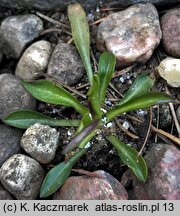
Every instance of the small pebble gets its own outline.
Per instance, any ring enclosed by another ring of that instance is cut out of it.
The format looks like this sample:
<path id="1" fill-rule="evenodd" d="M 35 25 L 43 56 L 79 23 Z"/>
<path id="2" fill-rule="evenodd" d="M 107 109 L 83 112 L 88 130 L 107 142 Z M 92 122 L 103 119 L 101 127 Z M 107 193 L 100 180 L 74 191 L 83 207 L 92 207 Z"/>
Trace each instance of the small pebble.
<path id="1" fill-rule="evenodd" d="M 179 106 L 176 111 L 177 118 L 180 124 L 180 106 Z"/>
<path id="2" fill-rule="evenodd" d="M 1 74 L 0 77 L 0 119 L 4 120 L 4 117 L 10 113 L 20 109 L 27 109 L 34 110 L 36 107 L 36 101 L 24 88 L 21 84 L 19 79 L 15 76 L 11 74 Z"/>
<path id="3" fill-rule="evenodd" d="M 162 16 L 161 21 L 161 25 L 163 37 L 163 40 L 162 40 L 164 47 L 169 54 L 175 57 L 180 57 L 180 8 L 176 8 L 174 9 L 169 10 Z"/>
<path id="4" fill-rule="evenodd" d="M 84 74 L 85 70 L 80 57 L 76 49 L 73 45 L 70 45 L 60 42 L 56 46 L 53 52 L 49 62 L 47 74 L 53 76 L 53 77 L 58 79 L 67 84 L 70 85 L 76 84 L 81 78 Z"/>
<path id="5" fill-rule="evenodd" d="M 15 128 L 10 127 L 0 124 L 0 166 L 11 156 L 14 154 L 19 153 L 21 149 L 20 142 L 21 138 L 23 134 L 24 133 L 20 130 Z"/>
<path id="6" fill-rule="evenodd" d="M 0 35 L 2 46 L 3 53 L 5 53 L 8 58 L 19 58 L 27 44 L 28 44 L 38 37 L 40 33 L 43 29 L 43 23 L 40 18 L 35 15 L 31 14 L 25 14 L 27 15 L 22 15 L 10 16 L 3 20 L 1 24 L 0 31 Z"/>
<path id="7" fill-rule="evenodd" d="M 40 187 L 45 176 L 44 171 L 40 164 L 35 160 L 25 155 L 20 154 L 16 154 L 12 156 L 11 156 L 8 160 L 4 162 L 0 169 L 0 180 L 3 186 L 13 195 L 18 199 L 22 200 L 26 199 L 27 200 L 31 200 L 36 199 L 39 193 Z"/>
<path id="8" fill-rule="evenodd" d="M 41 76 L 42 76 L 42 73 L 44 73 L 47 67 L 52 50 L 51 44 L 47 41 L 42 40 L 34 43 L 29 47 L 26 50 L 23 54 L 16 68 L 15 75 L 19 77 L 24 80 L 32 80 L 36 79 Z"/>
<path id="9" fill-rule="evenodd" d="M 180 87 L 180 59 L 172 58 L 167 58 L 163 60 L 162 60 L 157 68 L 159 75 L 166 80 L 169 85 L 176 88 Z"/>
<path id="10" fill-rule="evenodd" d="M 165 104 L 161 105 L 160 104 L 159 115 L 160 115 L 159 118 L 159 128 L 166 128 L 171 126 L 172 122 L 172 115 L 170 110 L 169 105 Z"/>
<path id="11" fill-rule="evenodd" d="M 59 134 L 55 128 L 52 128 L 46 125 L 42 125 L 38 123 L 36 123 L 27 129 L 23 135 L 21 141 L 21 146 L 31 157 L 35 159 L 39 162 L 43 164 L 45 164 L 49 163 L 54 159 L 57 147 L 58 147 L 59 135 Z"/>

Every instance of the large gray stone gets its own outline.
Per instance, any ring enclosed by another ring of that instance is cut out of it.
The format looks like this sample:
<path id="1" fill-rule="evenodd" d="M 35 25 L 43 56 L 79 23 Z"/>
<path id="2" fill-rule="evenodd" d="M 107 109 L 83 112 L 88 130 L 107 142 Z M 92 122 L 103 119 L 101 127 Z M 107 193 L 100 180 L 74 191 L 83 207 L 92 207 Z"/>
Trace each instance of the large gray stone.
<path id="1" fill-rule="evenodd" d="M 18 78 L 11 74 L 1 74 L 0 77 L 0 119 L 2 119 L 3 120 L 5 116 L 9 114 L 11 112 L 21 109 L 29 109 L 34 110 L 36 107 L 36 101 L 24 88 L 21 84 L 19 79 Z"/>
<path id="2" fill-rule="evenodd" d="M 43 164 L 45 164 L 49 163 L 54 159 L 57 147 L 58 147 L 59 135 L 59 134 L 55 128 L 52 128 L 46 125 L 42 125 L 38 123 L 36 123 L 27 129 L 23 135 L 21 141 L 21 145 L 24 150 L 30 155 L 39 162 Z"/>
<path id="3" fill-rule="evenodd" d="M 43 23 L 40 18 L 35 15 L 29 14 L 25 15 L 10 16 L 3 20 L 1 24 L 0 31 L 0 36 L 2 45 L 2 49 L 3 53 L 5 53 L 7 57 L 16 58 L 20 56 L 22 52 L 29 43 L 39 36 L 40 33 L 43 29 Z"/>
<path id="4" fill-rule="evenodd" d="M 14 128 L 9 127 L 0 124 L 0 166 L 11 156 L 14 154 L 19 153 L 21 149 L 20 142 L 21 138 L 23 134 L 21 130 Z"/>
<path id="5" fill-rule="evenodd" d="M 16 8 L 20 9 L 21 8 L 25 9 L 29 8 L 31 9 L 48 10 L 46 11 L 53 10 L 65 10 L 68 4 L 76 2 L 77 1 L 71 0 L 65 0 L 67 1 L 61 0 L 30 0 L 32 1 L 24 0 L 1 0 L 0 3 L 1 6 L 11 8 Z M 180 2 L 179 0 L 127 0 L 102 0 L 102 5 L 110 7 L 118 6 L 122 6 L 125 7 L 133 4 L 145 2 L 143 3 L 152 3 L 158 6 L 172 5 Z M 83 6 L 84 7 L 88 9 L 93 8 L 94 8 L 100 5 L 100 1 L 92 0 L 79 0 L 78 2 L 82 4 Z"/>
<path id="6" fill-rule="evenodd" d="M 42 40 L 32 44 L 31 46 L 26 49 L 17 65 L 15 75 L 19 77 L 24 80 L 32 80 L 36 79 L 44 73 L 47 67 L 52 50 L 51 43 L 47 42 L 49 41 Z"/>
<path id="7" fill-rule="evenodd" d="M 138 4 L 130 7 L 123 11 L 117 12 L 110 15 L 103 21 L 102 21 L 98 27 L 97 38 L 97 46 L 100 51 L 105 51 L 106 49 L 114 54 L 117 60 L 117 66 L 126 66 L 132 64 L 136 62 L 145 63 L 151 57 L 154 50 L 160 42 L 162 34 L 160 27 L 158 13 L 155 7 L 151 4 Z"/>
<path id="8" fill-rule="evenodd" d="M 53 77 L 58 79 L 69 85 L 76 84 L 80 79 L 83 75 L 85 71 L 84 68 L 82 61 L 76 49 L 73 45 L 69 45 L 61 42 L 59 42 L 56 46 L 54 50 L 50 59 L 48 67 L 47 74 L 53 76 Z"/>
<path id="9" fill-rule="evenodd" d="M 36 199 L 40 189 L 40 187 L 44 178 L 44 171 L 40 164 L 35 160 L 25 155 L 20 154 L 16 154 L 16 155 L 11 156 L 8 160 L 4 162 L 0 169 L 0 178 L 1 182 L 6 189 L 18 199 L 28 199 L 26 200 Z"/>

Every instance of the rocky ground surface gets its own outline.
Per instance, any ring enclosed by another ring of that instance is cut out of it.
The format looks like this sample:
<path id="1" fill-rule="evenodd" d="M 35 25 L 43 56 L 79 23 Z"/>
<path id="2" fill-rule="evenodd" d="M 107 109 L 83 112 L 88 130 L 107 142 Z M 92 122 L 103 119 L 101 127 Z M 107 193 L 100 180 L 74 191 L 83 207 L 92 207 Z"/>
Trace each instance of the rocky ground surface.
<path id="1" fill-rule="evenodd" d="M 97 62 L 102 51 L 107 50 L 115 54 L 117 61 L 116 70 L 107 93 L 106 105 L 110 107 L 124 94 L 137 76 L 145 72 L 152 74 L 157 78 L 153 90 L 170 94 L 176 99 L 176 103 L 167 105 L 156 106 L 149 110 L 139 110 L 128 113 L 118 118 L 111 129 L 116 131 L 121 139 L 139 151 L 145 141 L 146 143 L 143 153 L 148 164 L 149 176 L 146 183 L 139 182 L 120 161 L 118 156 L 113 148 L 101 134 L 94 141 L 93 147 L 75 164 L 74 168 L 84 170 L 78 174 L 76 170 L 72 171 L 71 175 L 65 183 L 50 199 L 180 199 L 180 156 L 179 152 L 180 136 L 180 47 L 180 9 L 179 0 L 172 1 L 152 0 L 147 4 L 138 4 L 138 0 L 126 1 L 87 1 L 81 1 L 86 10 L 91 32 L 91 56 L 93 68 L 97 72 Z M 46 125 L 37 124 L 33 125 L 26 130 L 21 130 L 5 125 L 3 121 L 7 114 L 20 109 L 27 109 L 36 110 L 40 112 L 59 119 L 80 117 L 71 109 L 44 103 L 34 99 L 21 85 L 20 80 L 35 80 L 41 78 L 53 79 L 56 83 L 60 83 L 66 88 L 76 90 L 78 99 L 83 102 L 88 86 L 84 68 L 82 62 L 72 41 L 70 27 L 67 17 L 66 7 L 71 1 L 63 1 L 59 0 L 53 1 L 43 1 L 3 0 L 0 3 L 1 10 L 0 19 L 0 162 L 0 199 L 39 199 L 39 189 L 48 170 L 64 160 L 62 149 L 72 138 L 75 128 L 63 128 L 59 127 L 53 128 Z"/>

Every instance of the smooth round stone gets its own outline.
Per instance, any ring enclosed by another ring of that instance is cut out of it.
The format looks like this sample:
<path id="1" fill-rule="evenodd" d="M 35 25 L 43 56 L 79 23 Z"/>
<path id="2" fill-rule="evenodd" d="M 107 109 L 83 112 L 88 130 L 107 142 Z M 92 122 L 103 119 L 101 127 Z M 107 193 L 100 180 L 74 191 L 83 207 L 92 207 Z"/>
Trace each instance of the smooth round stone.
<path id="1" fill-rule="evenodd" d="M 19 79 L 13 75 L 11 74 L 1 74 L 0 77 L 0 119 L 4 119 L 6 115 L 7 115 L 10 113 L 20 109 L 27 109 L 34 110 L 36 107 L 36 101 L 24 88 L 21 84 Z"/>
<path id="2" fill-rule="evenodd" d="M 43 23 L 40 18 L 35 15 L 31 14 L 25 14 L 27 15 L 22 15 L 10 16 L 4 19 L 1 24 L 0 31 L 0 35 L 2 46 L 3 53 L 5 53 L 8 58 L 19 58 L 26 46 L 28 44 L 38 37 L 40 33 L 43 29 Z"/>
<path id="3" fill-rule="evenodd" d="M 85 71 L 83 66 L 82 61 L 76 49 L 73 45 L 69 45 L 61 42 L 59 42 L 56 46 L 52 54 L 48 67 L 47 74 L 54 77 L 69 85 L 72 85 L 77 83 L 81 78 L 84 74 Z"/>
<path id="4" fill-rule="evenodd" d="M 179 86 L 180 88 L 180 59 L 174 58 L 167 58 L 163 60 L 162 60 L 157 68 L 158 71 L 160 76 L 165 79 L 170 86 L 178 88 Z"/>
<path id="5" fill-rule="evenodd" d="M 21 147 L 30 155 L 39 162 L 43 164 L 45 164 L 49 163 L 54 159 L 57 147 L 58 147 L 59 136 L 59 132 L 54 128 L 52 128 L 46 125 L 42 125 L 38 123 L 36 123 L 27 129 L 23 135 L 21 141 Z"/>
<path id="6" fill-rule="evenodd" d="M 23 134 L 21 130 L 14 128 L 3 125 L 0 124 L 0 159 L 0 166 L 11 156 L 14 154 L 19 153 L 21 149 L 20 142 L 21 138 Z"/>
<path id="7" fill-rule="evenodd" d="M 39 41 L 34 43 L 26 49 L 21 58 L 16 68 L 15 75 L 19 77 L 24 80 L 32 80 L 36 79 L 41 76 L 42 76 L 42 73 L 44 73 L 47 67 L 52 50 L 52 47 L 50 42 L 43 40 Z"/>
<path id="8" fill-rule="evenodd" d="M 69 177 L 68 179 L 60 189 L 54 194 L 53 199 L 56 200 L 126 200 L 128 199 L 128 195 L 125 189 L 121 184 L 119 181 L 109 174 L 104 171 L 100 170 L 101 171 L 96 171 L 92 173 L 92 176 L 86 176 L 88 175 Z"/>
<path id="9" fill-rule="evenodd" d="M 133 183 L 133 187 L 134 193 L 137 199 L 140 200 L 179 200 L 180 198 L 180 159 L 179 148 L 178 150 L 175 146 L 164 144 L 154 144 L 153 146 L 145 157 L 145 159 L 147 163 L 149 175 L 147 181 L 144 183 L 140 181 L 136 178 L 134 178 Z"/>
<path id="10" fill-rule="evenodd" d="M 39 193 L 40 187 L 45 176 L 44 171 L 40 164 L 35 160 L 25 155 L 21 154 L 16 154 L 12 156 L 8 159 L 8 160 L 4 162 L 0 169 L 0 178 L 1 182 L 6 189 L 13 195 L 18 199 L 22 199 L 22 200 L 26 199 L 29 200 L 36 199 Z"/>
<path id="11" fill-rule="evenodd" d="M 162 40 L 165 50 L 171 55 L 175 57 L 180 57 L 180 8 L 176 8 L 168 11 L 162 16 L 161 20 L 161 24 L 163 36 Z"/>
<path id="12" fill-rule="evenodd" d="M 97 38 L 97 48 L 102 52 L 106 50 L 114 54 L 117 60 L 117 66 L 122 67 L 132 64 L 136 62 L 143 63 L 147 62 L 153 54 L 154 50 L 160 42 L 162 35 L 159 20 L 158 13 L 156 9 L 153 5 L 148 3 L 149 4 L 136 4 L 130 7 L 123 11 L 117 12 L 110 15 L 103 21 L 102 21 L 98 27 Z"/>

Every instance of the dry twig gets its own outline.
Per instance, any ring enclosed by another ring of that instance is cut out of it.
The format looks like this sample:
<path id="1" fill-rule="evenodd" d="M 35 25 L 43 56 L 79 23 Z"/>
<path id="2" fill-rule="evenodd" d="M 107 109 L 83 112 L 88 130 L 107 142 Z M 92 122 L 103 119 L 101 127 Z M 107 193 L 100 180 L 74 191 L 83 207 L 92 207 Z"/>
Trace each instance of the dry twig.
<path id="1" fill-rule="evenodd" d="M 123 126 L 116 118 L 115 121 L 119 128 L 123 131 L 129 136 L 134 139 L 138 139 L 140 138 L 136 135 L 132 133 L 123 127 Z"/>
<path id="2" fill-rule="evenodd" d="M 178 134 L 179 139 L 180 137 L 180 125 L 177 119 L 177 118 L 174 107 L 172 103 L 169 103 L 169 105 L 173 118 Z M 165 86 L 166 92 L 166 93 L 170 95 L 171 96 L 172 96 L 167 86 L 168 85 Z"/>
<path id="3" fill-rule="evenodd" d="M 152 125 L 151 127 L 152 131 L 153 131 L 162 135 L 166 137 L 175 143 L 179 145 L 180 145 L 180 139 L 171 134 L 169 134 L 169 133 L 157 128 Z"/>
<path id="4" fill-rule="evenodd" d="M 150 108 L 150 114 L 149 125 L 147 133 L 143 144 L 138 154 L 138 156 L 141 155 L 144 148 L 147 142 L 148 138 L 150 134 L 151 127 L 152 123 L 152 108 Z"/>
<path id="5" fill-rule="evenodd" d="M 42 18 L 54 24 L 60 26 L 58 27 L 62 27 L 70 30 L 70 26 L 55 20 L 39 12 L 36 12 L 37 15 Z"/>

